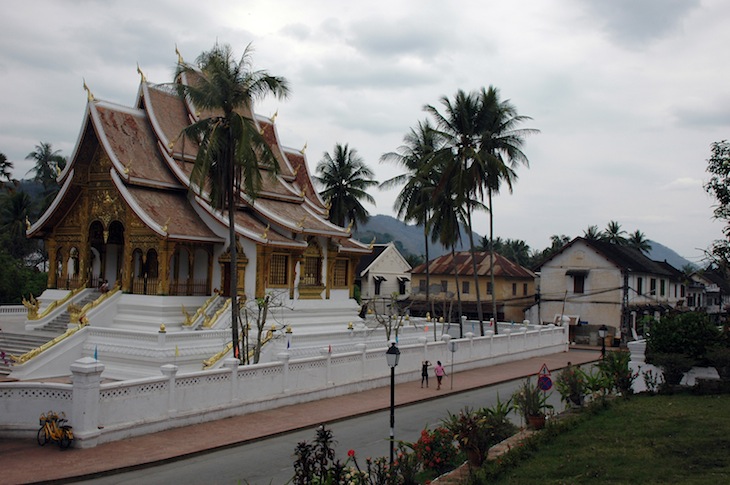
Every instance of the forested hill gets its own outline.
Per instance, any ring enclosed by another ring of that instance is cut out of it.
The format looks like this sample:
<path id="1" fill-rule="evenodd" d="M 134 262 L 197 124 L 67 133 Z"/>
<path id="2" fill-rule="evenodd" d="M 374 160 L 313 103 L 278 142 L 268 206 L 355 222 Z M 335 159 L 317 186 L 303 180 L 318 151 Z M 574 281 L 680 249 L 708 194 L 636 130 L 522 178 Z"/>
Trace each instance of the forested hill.
<path id="1" fill-rule="evenodd" d="M 422 256 L 426 253 L 422 226 L 408 225 L 393 217 L 386 215 L 373 215 L 366 224 L 354 231 L 353 236 L 364 243 L 370 243 L 375 235 L 377 243 L 386 243 L 394 241 L 400 252 L 406 257 L 409 255 Z M 655 241 L 648 241 L 653 246 L 648 255 L 651 259 L 658 261 L 666 261 L 680 271 L 686 264 L 693 264 L 671 249 Z M 429 244 L 429 256 L 433 258 L 451 251 L 438 244 Z M 457 247 L 457 251 L 468 250 L 469 246 L 466 229 L 462 228 L 461 244 Z M 482 237 L 474 232 L 474 241 L 478 246 Z M 531 248 L 533 251 L 537 250 L 541 251 L 545 248 Z"/>

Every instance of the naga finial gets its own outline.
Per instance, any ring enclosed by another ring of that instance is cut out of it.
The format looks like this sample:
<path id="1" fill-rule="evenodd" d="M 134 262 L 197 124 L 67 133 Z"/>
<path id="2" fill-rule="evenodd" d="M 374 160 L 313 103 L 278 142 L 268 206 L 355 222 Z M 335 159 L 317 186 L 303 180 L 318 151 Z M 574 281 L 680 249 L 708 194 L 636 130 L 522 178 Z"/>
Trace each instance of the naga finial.
<path id="1" fill-rule="evenodd" d="M 94 97 L 90 89 L 86 83 L 84 78 L 83 83 L 83 87 L 84 89 L 87 93 L 87 97 L 88 101 L 94 101 L 95 98 Z"/>

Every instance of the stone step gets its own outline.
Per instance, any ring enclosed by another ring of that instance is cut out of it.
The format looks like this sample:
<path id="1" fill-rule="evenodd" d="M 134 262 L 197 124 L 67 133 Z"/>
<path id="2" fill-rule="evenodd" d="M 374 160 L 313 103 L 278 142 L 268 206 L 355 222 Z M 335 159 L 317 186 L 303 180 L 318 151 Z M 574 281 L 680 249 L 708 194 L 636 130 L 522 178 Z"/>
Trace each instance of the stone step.
<path id="1" fill-rule="evenodd" d="M 3 332 L 0 336 L 0 351 L 5 352 L 5 359 L 0 358 L 0 375 L 6 375 L 10 374 L 11 366 L 10 354 L 17 356 L 24 354 L 38 347 L 47 342 L 49 338 L 41 336 L 9 333 Z"/>

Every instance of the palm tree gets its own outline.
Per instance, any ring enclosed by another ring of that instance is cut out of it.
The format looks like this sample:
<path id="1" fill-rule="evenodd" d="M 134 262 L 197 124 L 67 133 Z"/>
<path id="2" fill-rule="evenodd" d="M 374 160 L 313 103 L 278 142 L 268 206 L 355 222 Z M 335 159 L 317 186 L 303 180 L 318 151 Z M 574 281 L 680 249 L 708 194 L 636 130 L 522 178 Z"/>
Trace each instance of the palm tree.
<path id="1" fill-rule="evenodd" d="M 41 183 L 47 192 L 56 185 L 56 180 L 58 173 L 66 166 L 66 158 L 60 155 L 60 150 L 53 150 L 51 144 L 46 142 L 42 142 L 34 147 L 36 148 L 26 156 L 26 160 L 35 160 L 35 166 L 28 173 L 34 173 L 34 180 Z"/>
<path id="2" fill-rule="evenodd" d="M 626 245 L 627 241 L 625 237 L 626 231 L 621 229 L 621 225 L 616 221 L 613 220 L 608 223 L 606 228 L 603 234 L 604 234 L 603 240 L 612 244 L 622 245 Z"/>
<path id="3" fill-rule="evenodd" d="M 649 241 L 646 237 L 640 230 L 636 230 L 636 231 L 630 234 L 627 240 L 627 245 L 634 248 L 639 250 L 643 253 L 647 254 L 651 251 L 652 247 Z"/>
<path id="4" fill-rule="evenodd" d="M 483 165 L 480 158 L 479 145 L 481 133 L 479 124 L 480 101 L 477 95 L 460 90 L 455 94 L 453 102 L 444 95 L 440 100 L 444 110 L 443 114 L 432 105 L 425 105 L 423 109 L 433 116 L 439 131 L 439 135 L 444 141 L 444 147 L 435 154 L 432 163 L 437 163 L 443 167 L 437 190 L 443 190 L 447 185 L 454 188 L 459 195 L 458 202 L 465 208 L 466 220 L 475 284 L 475 294 L 477 306 L 477 315 L 480 326 L 480 334 L 484 336 L 483 316 L 472 226 L 472 206 L 468 203 L 479 195 L 486 182 L 483 170 L 471 170 L 474 165 Z"/>
<path id="5" fill-rule="evenodd" d="M 8 183 L 11 179 L 11 171 L 13 168 L 13 163 L 7 160 L 6 154 L 0 153 L 0 180 L 5 179 Z"/>
<path id="6" fill-rule="evenodd" d="M 383 182 L 379 188 L 388 189 L 403 184 L 403 188 L 396 198 L 394 208 L 398 216 L 406 222 L 413 222 L 424 227 L 426 286 L 426 302 L 432 304 L 430 297 L 429 242 L 429 226 L 430 216 L 433 206 L 431 197 L 437 182 L 431 163 L 434 153 L 438 151 L 440 145 L 437 134 L 428 121 L 419 121 L 416 128 L 411 128 L 408 134 L 404 135 L 404 144 L 399 147 L 397 151 L 383 154 L 380 159 L 381 162 L 390 162 L 401 166 L 406 172 Z"/>
<path id="7" fill-rule="evenodd" d="M 335 224 L 341 226 L 352 224 L 352 228 L 357 228 L 358 224 L 367 222 L 369 214 L 360 201 L 364 200 L 375 205 L 375 199 L 365 191 L 370 187 L 378 185 L 377 181 L 373 180 L 374 175 L 371 169 L 367 167 L 355 149 L 350 149 L 348 144 L 336 143 L 332 156 L 326 151 L 315 169 L 319 175 L 313 178 L 322 185 L 323 189 L 319 194 L 330 207 L 329 212 L 329 220 Z"/>
<path id="8" fill-rule="evenodd" d="M 251 59 L 252 45 L 247 46 L 240 60 L 235 59 L 230 46 L 216 44 L 210 51 L 202 52 L 193 65 L 182 62 L 177 67 L 176 80 L 186 73 L 192 81 L 188 84 L 177 83 L 179 95 L 186 97 L 200 112 L 211 113 L 210 117 L 200 119 L 185 129 L 182 133 L 198 142 L 199 146 L 191 176 L 192 186 L 201 194 L 208 189 L 210 202 L 214 209 L 228 212 L 231 281 L 230 286 L 232 321 L 232 340 L 234 357 L 241 358 L 238 334 L 239 312 L 237 294 L 237 261 L 235 221 L 236 205 L 243 189 L 248 197 L 254 199 L 261 190 L 262 178 L 259 167 L 267 168 L 272 176 L 278 172 L 278 163 L 255 121 L 244 114 L 253 111 L 253 102 L 272 94 L 281 100 L 289 94 L 288 82 L 284 78 L 272 76 L 265 71 L 252 69 Z"/>
<path id="9" fill-rule="evenodd" d="M 487 89 L 482 88 L 480 95 L 480 124 L 482 128 L 480 144 L 481 159 L 486 165 L 474 164 L 473 169 L 484 172 L 479 178 L 486 179 L 486 187 L 488 198 L 490 237 L 490 242 L 493 241 L 494 228 L 493 194 L 498 194 L 502 183 L 506 184 L 510 193 L 512 193 L 514 183 L 517 179 L 515 168 L 520 164 L 529 167 L 529 161 L 522 149 L 526 136 L 540 132 L 535 129 L 517 129 L 517 125 L 532 118 L 517 114 L 516 107 L 508 100 L 501 100 L 498 89 L 492 86 Z M 492 286 L 492 309 L 495 320 L 495 334 L 497 331 L 497 315 L 494 266 L 494 247 L 490 244 L 490 274 Z"/>
<path id="10" fill-rule="evenodd" d="M 604 236 L 603 232 L 600 231 L 597 225 L 590 225 L 584 232 L 584 238 L 588 240 L 596 241 L 598 240 L 602 240 Z"/>

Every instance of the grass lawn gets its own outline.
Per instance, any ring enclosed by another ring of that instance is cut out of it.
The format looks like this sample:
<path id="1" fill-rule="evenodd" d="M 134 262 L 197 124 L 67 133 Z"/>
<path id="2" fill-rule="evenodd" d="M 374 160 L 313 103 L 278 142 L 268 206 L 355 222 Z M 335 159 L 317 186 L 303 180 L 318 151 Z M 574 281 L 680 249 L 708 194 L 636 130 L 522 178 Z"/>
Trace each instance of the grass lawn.
<path id="1" fill-rule="evenodd" d="M 514 467 L 502 473 L 496 480 L 490 478 L 488 483 L 516 484 L 713 484 L 730 483 L 730 395 L 708 396 L 680 394 L 668 396 L 639 395 L 627 400 L 615 400 L 611 407 L 581 421 L 569 429 L 541 443 Z"/>

